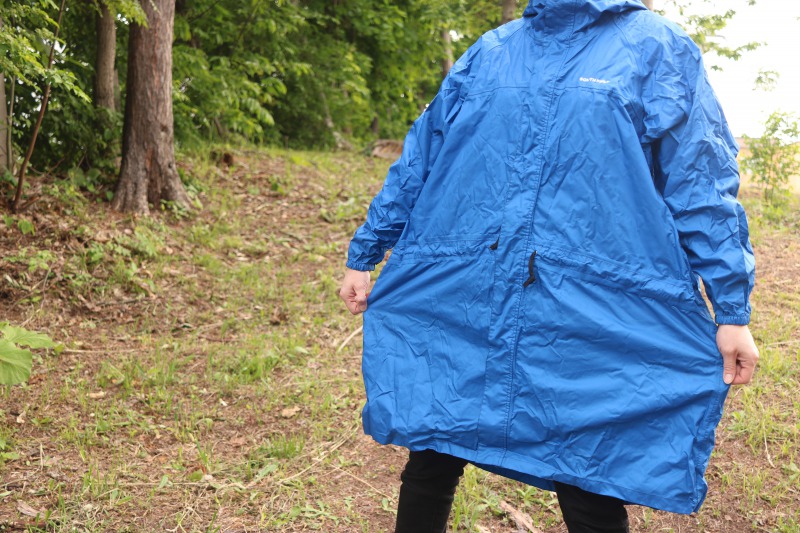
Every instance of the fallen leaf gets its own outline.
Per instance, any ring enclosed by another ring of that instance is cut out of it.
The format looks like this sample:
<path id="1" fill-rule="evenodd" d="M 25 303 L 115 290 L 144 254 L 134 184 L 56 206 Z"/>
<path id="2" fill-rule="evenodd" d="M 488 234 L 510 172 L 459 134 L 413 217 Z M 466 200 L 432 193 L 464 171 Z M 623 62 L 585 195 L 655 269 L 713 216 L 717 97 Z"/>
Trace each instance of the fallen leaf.
<path id="1" fill-rule="evenodd" d="M 104 398 L 106 395 L 106 391 L 101 391 L 97 392 L 89 393 L 88 395 L 90 399 L 97 399 Z"/>
<path id="2" fill-rule="evenodd" d="M 40 515 L 44 515 L 46 511 L 34 509 L 30 504 L 23 501 L 19 500 L 17 502 L 17 510 L 22 514 L 31 517 L 36 517 Z"/>
<path id="3" fill-rule="evenodd" d="M 296 406 L 288 408 L 284 408 L 281 412 L 281 416 L 285 418 L 289 418 L 293 417 L 300 411 L 300 407 Z"/>

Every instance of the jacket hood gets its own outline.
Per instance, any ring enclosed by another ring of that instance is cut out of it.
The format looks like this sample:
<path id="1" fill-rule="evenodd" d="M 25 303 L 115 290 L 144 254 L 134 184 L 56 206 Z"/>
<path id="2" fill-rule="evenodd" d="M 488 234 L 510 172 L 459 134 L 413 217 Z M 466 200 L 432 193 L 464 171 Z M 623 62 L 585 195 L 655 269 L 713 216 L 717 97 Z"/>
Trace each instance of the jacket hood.
<path id="1" fill-rule="evenodd" d="M 528 5 L 523 14 L 524 17 L 536 17 L 543 9 L 558 9 L 572 12 L 577 11 L 583 12 L 590 16 L 597 17 L 606 12 L 613 13 L 618 13 L 634 9 L 647 9 L 640 0 L 529 0 Z"/>

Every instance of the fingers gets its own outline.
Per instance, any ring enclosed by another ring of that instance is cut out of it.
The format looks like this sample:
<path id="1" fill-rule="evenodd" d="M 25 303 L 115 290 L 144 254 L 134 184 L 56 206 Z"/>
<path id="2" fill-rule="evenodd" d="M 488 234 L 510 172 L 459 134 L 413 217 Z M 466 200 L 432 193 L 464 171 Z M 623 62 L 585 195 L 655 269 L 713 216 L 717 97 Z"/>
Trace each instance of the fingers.
<path id="1" fill-rule="evenodd" d="M 722 353 L 724 365 L 723 372 L 723 381 L 729 385 L 733 383 L 737 374 L 737 352 L 728 350 L 727 353 Z"/>
<path id="2" fill-rule="evenodd" d="M 733 385 L 746 384 L 752 380 L 759 356 L 758 350 L 747 326 L 727 325 L 722 325 L 718 328 L 717 339 L 718 348 L 723 358 L 723 381 L 727 384 Z"/>
<path id="3" fill-rule="evenodd" d="M 339 294 L 349 311 L 354 315 L 361 313 L 366 310 L 366 297 L 358 293 L 354 287 L 350 286 L 343 286 L 340 290 Z"/>
<path id="4" fill-rule="evenodd" d="M 751 381 L 755 370 L 756 362 L 758 357 L 757 353 L 744 353 L 730 350 L 722 353 L 724 365 L 723 368 L 723 380 L 726 384 L 733 385 L 746 384 Z"/>
<path id="5" fill-rule="evenodd" d="M 750 382 L 753 378 L 753 374 L 755 373 L 756 367 L 755 363 L 749 364 L 745 361 L 741 363 L 736 365 L 736 376 L 733 381 L 732 385 L 743 385 Z"/>
<path id="6" fill-rule="evenodd" d="M 354 299 L 358 312 L 362 312 L 366 310 L 367 306 L 367 298 L 366 287 L 357 287 Z"/>
<path id="7" fill-rule="evenodd" d="M 348 269 L 345 274 L 339 293 L 340 298 L 344 301 L 345 305 L 352 314 L 356 315 L 364 312 L 367 308 L 368 289 L 370 280 L 370 276 L 369 272 L 356 271 Z"/>
<path id="8" fill-rule="evenodd" d="M 754 374 L 757 362 L 759 356 L 757 351 L 754 346 L 754 350 L 751 352 L 738 354 L 737 358 L 736 375 L 732 383 L 734 385 L 750 383 Z"/>

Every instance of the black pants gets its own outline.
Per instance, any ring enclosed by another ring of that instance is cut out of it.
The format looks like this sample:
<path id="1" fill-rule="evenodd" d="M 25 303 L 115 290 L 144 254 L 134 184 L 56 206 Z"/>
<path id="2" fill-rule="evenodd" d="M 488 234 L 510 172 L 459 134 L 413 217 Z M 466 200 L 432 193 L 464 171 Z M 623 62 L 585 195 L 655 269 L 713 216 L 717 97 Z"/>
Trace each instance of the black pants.
<path id="1" fill-rule="evenodd" d="M 401 475 L 401 484 L 395 533 L 445 533 L 456 487 L 468 461 L 430 450 L 419 452 L 411 452 L 406 466 Z M 623 501 L 615 498 L 591 493 L 570 485 L 556 483 L 556 491 L 564 519 L 570 533 L 628 533 L 628 518 Z"/>

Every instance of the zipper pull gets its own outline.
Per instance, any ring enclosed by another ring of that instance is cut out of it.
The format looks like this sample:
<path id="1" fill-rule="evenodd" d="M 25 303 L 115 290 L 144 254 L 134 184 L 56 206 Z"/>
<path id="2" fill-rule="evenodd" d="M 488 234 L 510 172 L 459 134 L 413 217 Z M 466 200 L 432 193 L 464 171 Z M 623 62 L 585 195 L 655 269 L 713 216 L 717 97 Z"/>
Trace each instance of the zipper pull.
<path id="1" fill-rule="evenodd" d="M 536 281 L 534 270 L 534 262 L 538 251 L 534 250 L 529 259 L 528 265 L 529 277 L 523 284 L 523 287 L 526 288 L 530 285 Z"/>

